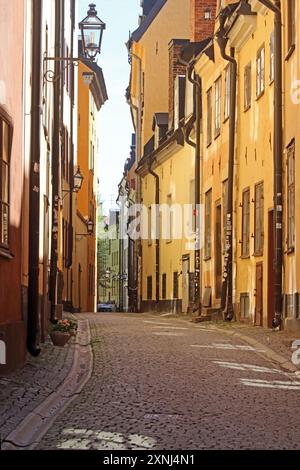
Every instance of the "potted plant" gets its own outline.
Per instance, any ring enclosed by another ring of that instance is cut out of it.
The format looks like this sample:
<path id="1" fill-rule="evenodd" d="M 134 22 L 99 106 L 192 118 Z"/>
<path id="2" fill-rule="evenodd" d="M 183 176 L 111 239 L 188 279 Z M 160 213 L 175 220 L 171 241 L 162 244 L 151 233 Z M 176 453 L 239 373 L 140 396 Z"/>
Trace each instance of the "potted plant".
<path id="1" fill-rule="evenodd" d="M 50 336 L 52 341 L 55 346 L 64 347 L 70 339 L 71 337 L 76 335 L 77 325 L 77 323 L 71 320 L 63 319 L 64 320 L 59 320 L 56 324 L 52 325 L 50 333 Z"/>

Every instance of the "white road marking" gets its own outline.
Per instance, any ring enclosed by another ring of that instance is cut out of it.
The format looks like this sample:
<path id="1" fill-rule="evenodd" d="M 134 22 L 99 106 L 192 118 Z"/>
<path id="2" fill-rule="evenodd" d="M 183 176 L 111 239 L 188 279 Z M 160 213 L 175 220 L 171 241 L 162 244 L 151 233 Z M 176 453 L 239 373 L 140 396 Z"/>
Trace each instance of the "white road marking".
<path id="1" fill-rule="evenodd" d="M 184 333 L 162 332 L 152 332 L 153 335 L 160 336 L 184 336 Z"/>
<path id="2" fill-rule="evenodd" d="M 172 327 L 166 326 L 154 326 L 151 328 L 160 329 L 166 329 L 181 330 L 188 330 L 188 328 L 182 327 L 170 326 Z"/>
<path id="3" fill-rule="evenodd" d="M 222 344 L 224 343 L 213 343 L 210 345 L 203 345 L 195 344 L 191 345 L 191 347 L 213 349 L 232 350 L 241 350 L 248 351 L 261 352 L 265 352 L 265 350 L 257 349 L 253 348 L 252 346 L 238 345 L 233 345 L 228 343 Z"/>
<path id="4" fill-rule="evenodd" d="M 300 392 L 300 382 L 294 381 L 275 381 L 277 380 L 272 381 L 253 379 L 240 379 L 241 383 L 246 386 L 265 388 L 272 388 L 290 390 L 299 390 Z"/>
<path id="5" fill-rule="evenodd" d="M 251 364 L 247 364 L 231 362 L 219 361 L 214 361 L 212 362 L 222 367 L 244 371 L 248 371 L 250 370 L 254 372 L 265 373 L 269 373 L 273 374 L 277 373 L 281 373 L 282 372 L 278 369 L 271 368 L 259 366 Z"/>

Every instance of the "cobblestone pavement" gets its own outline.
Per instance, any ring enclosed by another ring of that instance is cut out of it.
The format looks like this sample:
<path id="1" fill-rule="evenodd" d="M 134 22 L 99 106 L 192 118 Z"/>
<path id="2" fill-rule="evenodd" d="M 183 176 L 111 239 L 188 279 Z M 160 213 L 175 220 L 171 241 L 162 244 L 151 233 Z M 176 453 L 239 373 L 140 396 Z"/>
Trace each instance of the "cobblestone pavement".
<path id="1" fill-rule="evenodd" d="M 0 434 L 2 440 L 34 409 L 48 397 L 65 379 L 71 368 L 73 360 L 75 339 L 72 339 L 68 345 L 63 348 L 54 347 L 49 338 L 42 347 L 42 352 L 38 358 L 33 358 L 28 355 L 28 361 L 25 367 L 21 370 L 16 371 L 5 377 L 0 377 Z"/>
<path id="2" fill-rule="evenodd" d="M 38 445 L 38 449 L 157 449 L 161 450 L 198 449 L 300 449 L 300 419 L 299 415 L 300 377 L 279 370 L 276 365 L 257 354 L 254 348 L 239 340 L 228 336 L 207 326 L 184 323 L 180 320 L 150 315 L 122 314 L 95 314 L 89 316 L 92 333 L 92 343 L 94 355 L 94 370 L 90 380 L 80 394 L 58 418 Z"/>

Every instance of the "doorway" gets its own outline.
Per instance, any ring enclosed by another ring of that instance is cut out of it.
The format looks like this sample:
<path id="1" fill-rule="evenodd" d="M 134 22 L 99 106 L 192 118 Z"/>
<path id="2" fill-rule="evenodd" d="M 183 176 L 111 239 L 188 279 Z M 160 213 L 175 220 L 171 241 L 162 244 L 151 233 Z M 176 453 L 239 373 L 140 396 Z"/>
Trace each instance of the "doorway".
<path id="1" fill-rule="evenodd" d="M 216 299 L 220 299 L 222 290 L 222 211 L 221 202 L 220 200 L 216 202 L 215 223 L 215 293 Z"/>
<path id="2" fill-rule="evenodd" d="M 268 214 L 268 327 L 272 329 L 272 323 L 275 313 L 275 271 L 274 267 L 275 249 L 274 224 L 274 210 L 270 210 Z"/>
<path id="3" fill-rule="evenodd" d="M 257 263 L 256 268 L 256 298 L 255 317 L 255 326 L 263 326 L 263 263 Z"/>
<path id="4" fill-rule="evenodd" d="M 190 261 L 190 257 L 187 255 L 183 257 L 182 262 L 182 313 L 188 313 L 189 301 L 189 279 Z"/>

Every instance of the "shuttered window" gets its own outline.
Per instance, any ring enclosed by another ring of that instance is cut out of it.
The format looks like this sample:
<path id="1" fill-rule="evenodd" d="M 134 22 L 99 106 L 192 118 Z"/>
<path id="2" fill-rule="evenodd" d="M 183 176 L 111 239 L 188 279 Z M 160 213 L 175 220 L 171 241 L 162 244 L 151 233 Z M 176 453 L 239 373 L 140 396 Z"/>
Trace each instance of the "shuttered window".
<path id="1" fill-rule="evenodd" d="M 255 234 L 254 247 L 255 255 L 263 255 L 264 243 L 264 187 L 263 183 L 260 183 L 255 186 Z"/>
<path id="2" fill-rule="evenodd" d="M 251 106 L 251 97 L 252 99 L 251 92 L 251 63 L 250 63 L 245 67 L 244 72 L 244 110 L 246 110 L 250 108 Z"/>
<path id="3" fill-rule="evenodd" d="M 293 141 L 288 148 L 287 157 L 287 188 L 288 192 L 287 196 L 287 200 L 288 226 L 288 232 L 287 236 L 288 250 L 293 250 L 295 246 L 295 141 Z"/>
<path id="4" fill-rule="evenodd" d="M 12 128 L 8 120 L 5 118 L 0 109 L 0 246 L 8 248 L 9 242 L 9 214 L 10 208 L 9 204 L 10 200 L 9 196 L 10 190 L 10 163 L 12 140 Z"/>
<path id="5" fill-rule="evenodd" d="M 258 99 L 264 92 L 265 86 L 265 49 L 263 45 L 259 50 L 257 54 L 256 67 L 257 65 L 256 74 L 256 95 Z"/>
<path id="6" fill-rule="evenodd" d="M 243 193 L 242 212 L 242 256 L 247 258 L 250 254 L 250 189 L 246 189 Z"/>
<path id="7" fill-rule="evenodd" d="M 211 228 L 212 222 L 212 190 L 209 190 L 205 195 L 205 251 L 205 258 L 207 259 L 211 257 L 212 233 L 211 232 L 212 226 Z"/>
<path id="8" fill-rule="evenodd" d="M 215 138 L 219 136 L 220 135 L 221 127 L 221 88 L 222 84 L 221 77 L 219 77 L 215 83 Z"/>
<path id="9" fill-rule="evenodd" d="M 231 70 L 230 65 L 228 65 L 225 70 L 225 94 L 224 113 L 224 120 L 228 119 L 229 118 L 230 110 L 230 85 L 231 87 L 230 80 L 230 72 Z"/>
<path id="10" fill-rule="evenodd" d="M 207 146 L 209 146 L 212 142 L 212 88 L 210 88 L 207 93 Z"/>

